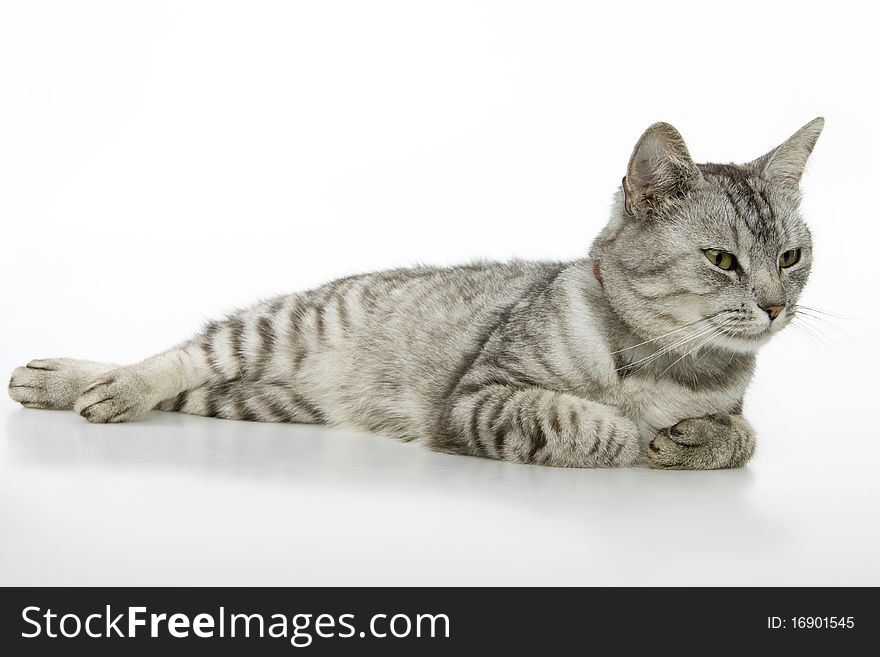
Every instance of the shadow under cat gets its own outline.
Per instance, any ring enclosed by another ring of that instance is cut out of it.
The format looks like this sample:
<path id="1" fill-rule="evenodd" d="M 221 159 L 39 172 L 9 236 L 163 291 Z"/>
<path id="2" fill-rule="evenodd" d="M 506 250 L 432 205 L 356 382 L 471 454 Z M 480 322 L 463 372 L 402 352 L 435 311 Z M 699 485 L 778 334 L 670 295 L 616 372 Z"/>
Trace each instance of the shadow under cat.
<path id="1" fill-rule="evenodd" d="M 490 497 L 517 506 L 604 513 L 614 509 L 644 509 L 647 514 L 655 505 L 678 504 L 680 513 L 703 512 L 713 507 L 720 513 L 748 513 L 750 505 L 748 494 L 755 477 L 748 469 L 719 472 L 686 471 L 673 473 L 644 468 L 580 470 L 519 465 L 434 452 L 364 434 L 312 425 L 271 424 L 219 420 L 156 412 L 141 421 L 123 425 L 95 425 L 82 423 L 75 414 L 53 411 L 18 410 L 7 415 L 9 461 L 17 464 L 66 468 L 97 468 L 116 472 L 121 466 L 138 470 L 162 468 L 197 477 L 217 475 L 233 478 L 316 484 L 336 488 L 380 488 L 405 493 Z"/>

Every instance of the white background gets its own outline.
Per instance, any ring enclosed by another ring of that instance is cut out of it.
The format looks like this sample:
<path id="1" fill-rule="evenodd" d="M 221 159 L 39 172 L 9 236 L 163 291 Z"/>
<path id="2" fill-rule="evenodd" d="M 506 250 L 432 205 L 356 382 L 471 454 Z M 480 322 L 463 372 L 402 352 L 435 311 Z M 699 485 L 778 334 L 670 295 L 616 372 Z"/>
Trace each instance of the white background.
<path id="1" fill-rule="evenodd" d="M 679 127 L 697 161 L 744 161 L 760 155 L 819 114 L 828 121 L 804 178 L 804 212 L 815 234 L 815 267 L 804 303 L 844 316 L 812 327 L 813 338 L 788 329 L 764 350 L 745 410 L 760 433 L 758 454 L 747 470 L 727 472 L 564 471 L 440 455 L 385 439 L 311 427 L 256 425 L 156 413 L 132 426 L 90 426 L 71 413 L 31 411 L 0 401 L 0 584 L 880 584 L 877 346 L 877 11 L 872 3 L 488 2 L 323 2 L 3 2 L 0 6 L 0 305 L 0 370 L 7 372 L 35 357 L 69 356 L 116 362 L 136 361 L 190 336 L 204 320 L 260 297 L 310 287 L 337 275 L 420 262 L 455 263 L 478 257 L 573 258 L 583 254 L 603 224 L 634 142 L 649 123 L 663 119 Z"/>

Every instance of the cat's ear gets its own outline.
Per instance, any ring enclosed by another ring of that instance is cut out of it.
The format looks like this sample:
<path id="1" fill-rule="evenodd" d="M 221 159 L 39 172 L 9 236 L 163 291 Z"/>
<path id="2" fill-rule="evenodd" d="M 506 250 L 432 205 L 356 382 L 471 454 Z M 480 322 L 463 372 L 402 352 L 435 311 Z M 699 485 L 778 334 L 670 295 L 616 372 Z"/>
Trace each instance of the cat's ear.
<path id="1" fill-rule="evenodd" d="M 702 176 L 689 154 L 686 144 L 677 130 L 668 123 L 658 122 L 649 127 L 637 142 L 628 165 L 627 174 L 623 180 L 624 201 L 627 214 L 647 219 L 652 219 L 665 202 L 677 196 L 684 194 L 692 183 Z"/>
<path id="2" fill-rule="evenodd" d="M 805 125 L 783 143 L 751 164 L 766 178 L 772 181 L 797 190 L 807 161 L 819 137 L 824 126 L 824 118 L 818 117 Z"/>

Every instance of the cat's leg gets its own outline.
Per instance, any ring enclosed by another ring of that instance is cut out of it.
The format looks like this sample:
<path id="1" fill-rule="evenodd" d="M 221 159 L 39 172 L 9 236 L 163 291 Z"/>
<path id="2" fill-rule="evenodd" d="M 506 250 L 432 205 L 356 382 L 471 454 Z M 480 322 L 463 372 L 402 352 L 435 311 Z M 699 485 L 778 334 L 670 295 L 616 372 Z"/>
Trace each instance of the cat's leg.
<path id="1" fill-rule="evenodd" d="M 111 371 L 90 384 L 75 402 L 74 410 L 91 422 L 127 422 L 141 417 L 161 403 L 206 385 L 219 385 L 238 380 L 256 381 L 291 380 L 306 348 L 311 345 L 307 341 L 313 331 L 300 325 L 309 314 L 301 306 L 307 305 L 301 296 L 291 295 L 253 306 L 222 321 L 212 323 L 199 335 L 188 342 L 138 363 Z M 327 328 L 316 321 L 318 328 Z"/>
<path id="2" fill-rule="evenodd" d="M 184 391 L 205 384 L 213 375 L 201 345 L 202 336 L 180 346 L 158 354 L 139 363 L 114 369 L 100 376 L 89 384 L 75 401 L 74 410 L 88 421 L 97 423 L 124 422 L 140 418 L 162 401 L 176 396 Z"/>
<path id="3" fill-rule="evenodd" d="M 33 360 L 23 367 L 19 367 L 14 370 L 8 387 L 9 396 L 26 407 L 33 408 L 63 410 L 73 410 L 75 401 L 88 385 L 102 375 L 119 367 L 119 365 L 65 358 Z"/>
<path id="4" fill-rule="evenodd" d="M 25 371 L 28 367 L 17 369 L 9 388 L 14 399 L 34 407 L 71 408 L 71 397 L 78 394 L 72 404 L 74 410 L 92 423 L 123 422 L 138 419 L 164 401 L 177 399 L 180 394 L 209 385 L 218 386 L 238 380 L 257 382 L 293 380 L 301 362 L 336 334 L 337 327 L 323 311 L 321 304 L 323 297 L 315 299 L 308 295 L 289 295 L 256 305 L 221 321 L 212 323 L 199 335 L 183 344 L 135 364 L 121 367 L 95 364 L 64 366 L 64 373 L 50 380 L 49 375 Z M 81 363 L 85 362 L 59 359 L 50 363 Z"/>
<path id="5" fill-rule="evenodd" d="M 663 469 L 719 469 L 743 467 L 753 455 L 755 444 L 754 431 L 742 415 L 714 414 L 713 415 L 683 420 L 672 427 L 659 432 L 648 447 L 647 456 L 652 467 Z"/>
<path id="6" fill-rule="evenodd" d="M 454 398 L 449 418 L 457 440 L 467 439 L 467 446 L 439 443 L 436 447 L 520 463 L 533 463 L 564 467 L 610 467 L 631 465 L 640 459 L 639 431 L 636 424 L 612 407 L 575 396 L 537 387 L 515 387 L 498 384 L 490 384 Z"/>
<path id="7" fill-rule="evenodd" d="M 183 390 L 203 384 L 210 375 L 206 368 L 204 355 L 200 355 L 197 346 L 201 338 L 153 357 L 135 365 L 125 366 L 65 358 L 36 360 L 14 370 L 8 388 L 11 398 L 30 408 L 68 410 L 73 409 L 91 422 L 123 422 L 142 416 L 163 400 L 178 394 Z"/>
<path id="8" fill-rule="evenodd" d="M 254 421 L 320 424 L 326 423 L 327 419 L 322 411 L 306 397 L 296 392 L 291 385 L 278 382 L 266 382 L 239 379 L 217 383 L 210 383 L 181 393 L 175 397 L 159 403 L 156 410 L 176 412 L 201 416 Z"/>
<path id="9" fill-rule="evenodd" d="M 175 397 L 162 401 L 156 406 L 157 410 L 182 412 L 188 414 L 222 418 L 273 422 L 326 423 L 326 418 L 319 408 L 287 384 L 237 379 L 206 384 L 180 393 Z M 9 395 L 27 408 L 71 410 L 81 393 L 101 376 L 122 369 L 119 365 L 65 358 L 36 360 L 14 370 L 9 386 Z"/>

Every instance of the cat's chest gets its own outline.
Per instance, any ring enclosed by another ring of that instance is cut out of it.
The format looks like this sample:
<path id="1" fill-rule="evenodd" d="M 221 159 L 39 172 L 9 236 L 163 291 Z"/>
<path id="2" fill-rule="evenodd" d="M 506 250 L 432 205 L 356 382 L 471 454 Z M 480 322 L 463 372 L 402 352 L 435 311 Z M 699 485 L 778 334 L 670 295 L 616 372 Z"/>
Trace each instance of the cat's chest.
<path id="1" fill-rule="evenodd" d="M 622 379 L 614 392 L 616 404 L 638 423 L 643 440 L 651 440 L 658 430 L 669 427 L 686 418 L 699 417 L 714 413 L 728 413 L 737 408 L 744 392 L 744 386 L 730 385 L 707 387 L 695 387 L 669 380 L 656 380 L 652 377 L 629 376 Z"/>

